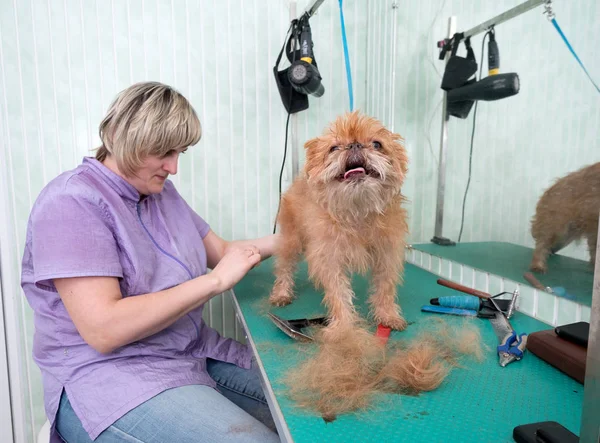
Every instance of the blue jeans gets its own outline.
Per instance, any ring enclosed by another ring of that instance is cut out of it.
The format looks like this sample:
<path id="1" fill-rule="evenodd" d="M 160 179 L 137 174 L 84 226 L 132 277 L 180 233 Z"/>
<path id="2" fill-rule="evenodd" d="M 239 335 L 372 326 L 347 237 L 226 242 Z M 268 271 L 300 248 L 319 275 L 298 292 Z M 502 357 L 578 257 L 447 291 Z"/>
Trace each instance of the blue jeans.
<path id="1" fill-rule="evenodd" d="M 250 370 L 243 369 L 231 364 L 207 359 L 207 371 L 217 383 L 220 393 L 210 387 L 202 385 L 192 385 L 169 389 L 148 400 L 127 413 L 99 435 L 94 442 L 101 443 L 132 442 L 150 442 L 154 443 L 171 442 L 183 443 L 224 442 L 279 442 L 274 423 L 264 396 L 255 362 Z M 65 392 L 63 393 L 56 419 L 56 428 L 61 437 L 68 443 L 88 443 L 92 442 L 72 408 Z"/>

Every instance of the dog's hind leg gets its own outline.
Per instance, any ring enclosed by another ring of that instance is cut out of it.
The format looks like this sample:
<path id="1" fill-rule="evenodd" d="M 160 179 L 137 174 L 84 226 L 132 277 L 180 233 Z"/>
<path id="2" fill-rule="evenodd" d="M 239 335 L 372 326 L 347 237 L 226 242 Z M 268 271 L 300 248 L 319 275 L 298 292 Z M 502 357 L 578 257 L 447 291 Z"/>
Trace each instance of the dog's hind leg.
<path id="1" fill-rule="evenodd" d="M 397 293 L 397 286 L 401 279 L 404 267 L 403 256 L 403 248 L 390 247 L 388 248 L 380 248 L 375 252 L 374 263 L 372 269 L 372 293 L 369 299 L 373 318 L 377 323 L 391 328 L 397 330 L 404 330 L 408 324 L 401 314 L 401 307 L 396 303 Z"/>
<path id="2" fill-rule="evenodd" d="M 536 242 L 535 248 L 530 266 L 531 271 L 545 273 L 547 270 L 547 259 L 550 254 L 555 254 L 573 242 L 581 233 L 569 224 L 563 227 L 559 231 L 555 226 L 541 225 L 537 227 L 535 223 L 532 227 L 532 234 Z"/>
<path id="3" fill-rule="evenodd" d="M 547 258 L 552 253 L 554 248 L 557 252 L 564 243 L 561 239 L 566 239 L 566 235 L 561 235 L 560 231 L 567 229 L 557 224 L 557 219 L 553 214 L 549 214 L 548 211 L 538 207 L 536 214 L 532 221 L 531 228 L 531 232 L 532 236 L 535 241 L 535 247 L 529 269 L 534 272 L 546 273 L 547 269 Z"/>
<path id="4" fill-rule="evenodd" d="M 550 241 L 536 240 L 536 245 L 533 254 L 532 260 L 529 267 L 531 271 L 543 273 L 547 272 L 547 259 L 551 252 L 552 245 Z"/>
<path id="5" fill-rule="evenodd" d="M 563 230 L 563 234 L 553 239 L 553 243 L 551 249 L 551 254 L 557 254 L 561 250 L 569 246 L 572 242 L 581 237 L 581 231 L 572 225 L 574 224 L 570 224 Z"/>
<path id="6" fill-rule="evenodd" d="M 593 231 L 586 233 L 586 236 L 588 245 L 588 249 L 590 256 L 590 265 L 595 266 L 597 243 L 597 241 L 598 233 L 596 228 L 596 231 Z"/>

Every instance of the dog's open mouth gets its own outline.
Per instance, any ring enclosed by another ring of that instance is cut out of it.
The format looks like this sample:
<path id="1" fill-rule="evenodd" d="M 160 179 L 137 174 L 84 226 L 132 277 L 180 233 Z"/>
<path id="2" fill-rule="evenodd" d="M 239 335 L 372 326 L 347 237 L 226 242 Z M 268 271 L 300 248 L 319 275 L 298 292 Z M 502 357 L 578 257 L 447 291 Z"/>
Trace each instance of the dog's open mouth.
<path id="1" fill-rule="evenodd" d="M 357 168 L 350 169 L 345 172 L 343 176 L 345 180 L 354 178 L 358 178 L 366 176 L 366 172 L 365 168 L 361 167 L 357 167 Z"/>
<path id="2" fill-rule="evenodd" d="M 345 172 L 338 177 L 341 181 L 359 180 L 369 176 L 375 177 L 376 179 L 380 175 L 375 171 L 367 166 L 362 160 L 356 161 L 349 160 L 346 166 Z"/>

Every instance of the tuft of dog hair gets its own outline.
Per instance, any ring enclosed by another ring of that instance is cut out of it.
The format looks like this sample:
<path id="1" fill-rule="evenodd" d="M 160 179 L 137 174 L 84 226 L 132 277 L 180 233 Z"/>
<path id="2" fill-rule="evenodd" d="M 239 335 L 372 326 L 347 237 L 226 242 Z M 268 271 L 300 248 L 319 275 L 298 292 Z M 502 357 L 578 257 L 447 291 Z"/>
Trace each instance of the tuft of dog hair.
<path id="1" fill-rule="evenodd" d="M 306 162 L 302 173 L 283 196 L 277 221 L 282 238 L 275 253 L 275 283 L 270 296 L 270 302 L 280 307 L 293 301 L 293 277 L 297 263 L 303 254 L 308 264 L 310 278 L 316 287 L 324 289 L 324 302 L 329 312 L 329 324 L 326 330 L 332 333 L 337 328 L 346 329 L 358 321 L 359 317 L 353 305 L 354 295 L 351 284 L 351 274 L 371 272 L 371 293 L 369 299 L 373 318 L 377 323 L 398 330 L 404 329 L 407 324 L 396 301 L 396 288 L 402 277 L 405 241 L 407 230 L 407 213 L 401 205 L 405 199 L 400 192 L 407 172 L 408 157 L 401 136 L 391 132 L 375 119 L 357 111 L 338 117 L 322 135 L 305 143 Z"/>
<path id="2" fill-rule="evenodd" d="M 339 414 L 367 408 L 371 402 L 375 387 L 375 378 L 382 366 L 385 356 L 385 350 L 380 341 L 363 327 L 355 325 L 341 325 L 335 332 L 345 336 L 345 340 L 333 340 L 321 333 L 317 333 L 315 340 L 318 348 L 315 355 L 305 360 L 302 364 L 288 372 L 284 381 L 288 389 L 288 396 L 301 408 L 316 412 L 327 421 L 331 421 Z"/>
<path id="3" fill-rule="evenodd" d="M 444 321 L 440 321 L 408 343 L 394 343 L 390 346 L 384 345 L 379 338 L 368 332 L 362 322 L 337 332 L 344 335 L 344 340 L 330 340 L 330 336 L 321 334 L 316 335 L 318 348 L 316 354 L 289 372 L 284 380 L 289 396 L 299 407 L 318 413 L 327 421 L 334 420 L 338 415 L 359 410 L 367 410 L 373 406 L 374 395 L 378 392 L 383 392 L 413 395 L 437 389 L 454 367 L 458 366 L 461 357 L 469 355 L 481 361 L 483 354 L 479 329 L 471 322 L 465 322 L 457 326 L 451 326 Z"/>
<path id="4" fill-rule="evenodd" d="M 531 271 L 543 273 L 547 272 L 547 261 L 549 254 L 557 252 L 574 241 L 586 238 L 590 257 L 590 264 L 595 265 L 597 239 L 598 233 L 598 222 L 600 211 L 600 163 L 595 163 L 558 179 L 551 187 L 546 190 L 537 203 L 536 211 L 531 223 L 531 233 L 535 241 L 535 248 L 530 266 Z"/>

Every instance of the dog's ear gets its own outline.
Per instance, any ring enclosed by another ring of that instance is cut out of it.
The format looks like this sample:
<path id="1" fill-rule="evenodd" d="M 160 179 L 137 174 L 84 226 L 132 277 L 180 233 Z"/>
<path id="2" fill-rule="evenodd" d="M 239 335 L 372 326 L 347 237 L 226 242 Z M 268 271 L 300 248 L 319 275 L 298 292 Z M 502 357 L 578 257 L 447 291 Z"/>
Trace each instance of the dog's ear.
<path id="1" fill-rule="evenodd" d="M 391 133 L 392 143 L 395 149 L 393 163 L 395 167 L 398 171 L 401 171 L 404 177 L 408 171 L 408 165 L 409 161 L 407 152 L 405 148 L 405 143 L 404 138 L 400 135 L 395 133 Z"/>
<path id="2" fill-rule="evenodd" d="M 308 152 L 314 150 L 317 146 L 319 141 L 318 137 L 309 140 L 305 143 L 304 147 L 307 152 L 307 156 L 308 154 Z"/>
<path id="3" fill-rule="evenodd" d="M 383 127 L 375 133 L 385 141 L 389 149 L 389 154 L 393 167 L 400 176 L 404 178 L 408 170 L 408 158 L 405 146 L 405 140 L 400 134 L 389 131 L 387 128 Z"/>
<path id="4" fill-rule="evenodd" d="M 404 139 L 400 134 L 392 132 L 386 128 L 385 127 L 381 127 L 378 131 L 377 129 L 376 135 L 390 141 L 399 142 L 403 147 L 404 143 Z"/>
<path id="5" fill-rule="evenodd" d="M 315 169 L 319 166 L 318 158 L 318 154 L 319 138 L 314 138 L 307 141 L 304 146 L 306 152 L 305 173 L 308 179 L 310 178 Z"/>
<path id="6" fill-rule="evenodd" d="M 393 140 L 399 142 L 403 147 L 404 145 L 404 139 L 400 134 L 396 133 L 390 132 L 390 136 L 392 139 Z"/>

